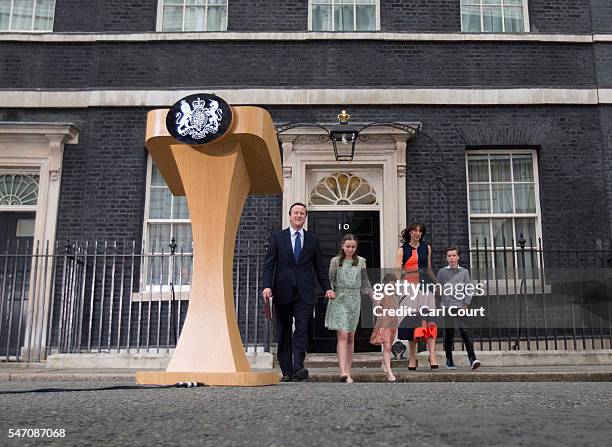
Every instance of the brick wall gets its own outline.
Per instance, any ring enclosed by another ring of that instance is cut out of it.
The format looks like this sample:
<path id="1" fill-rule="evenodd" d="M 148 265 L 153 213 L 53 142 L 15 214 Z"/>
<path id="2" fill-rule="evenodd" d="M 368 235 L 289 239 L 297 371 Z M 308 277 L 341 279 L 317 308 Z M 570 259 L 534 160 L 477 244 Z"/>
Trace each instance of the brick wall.
<path id="1" fill-rule="evenodd" d="M 386 1 L 382 0 L 380 8 L 381 22 L 381 30 L 385 31 L 402 32 L 461 32 L 460 0 L 424 0 L 402 1 Z"/>
<path id="2" fill-rule="evenodd" d="M 609 0 L 591 0 L 592 22 L 593 33 L 612 33 L 612 2 Z"/>
<path id="3" fill-rule="evenodd" d="M 302 32 L 307 30 L 308 22 L 308 0 L 240 0 L 234 1 L 230 0 L 228 11 L 228 31 L 275 31 Z"/>
<path id="4" fill-rule="evenodd" d="M 54 32 L 155 32 L 158 0 L 56 0 L 56 6 L 54 24 Z"/>
<path id="5" fill-rule="evenodd" d="M 608 88 L 612 87 L 612 42 L 607 43 L 598 43 L 594 44 L 594 50 L 597 72 L 597 84 L 599 87 Z"/>
<path id="6" fill-rule="evenodd" d="M 355 122 L 386 120 L 422 122 L 424 133 L 411 142 L 408 148 L 407 197 L 408 222 L 414 219 L 425 222 L 433 239 L 445 245 L 449 240 L 467 246 L 467 206 L 464 152 L 466 147 L 495 146 L 538 146 L 543 234 L 546 248 L 562 248 L 568 246 L 595 246 L 608 238 L 607 222 L 612 190 L 606 191 L 612 180 L 602 163 L 602 145 L 607 144 L 605 159 L 609 158 L 611 136 L 609 107 L 540 106 L 534 107 L 422 107 L 413 106 L 366 107 L 351 107 L 350 112 Z M 117 239 L 140 240 L 144 205 L 146 158 L 144 143 L 145 109 L 91 109 L 86 111 L 23 111 L 23 120 L 74 122 L 80 130 L 80 144 L 66 146 L 61 189 L 58 232 L 59 239 Z M 281 227 L 281 196 L 251 196 L 247 201 L 239 231 L 240 243 L 250 241 L 254 252 L 261 252 L 270 231 Z M 338 112 L 335 107 L 268 107 L 275 121 L 331 121 Z M 432 181 L 431 162 L 440 162 L 447 170 L 444 180 Z"/>
<path id="7" fill-rule="evenodd" d="M 530 20 L 531 32 L 571 34 L 578 33 L 591 33 L 591 14 L 589 2 L 584 0 L 528 0 Z"/>
<path id="8" fill-rule="evenodd" d="M 240 42 L 191 42 L 116 43 L 112 44 L 36 44 L 5 42 L 0 50 L 0 82 L 4 88 L 163 88 L 176 87 L 209 89 L 229 87 L 459 87 L 590 87 L 596 83 L 592 46 L 579 44 L 504 43 L 496 42 L 400 42 L 378 41 Z M 180 61 L 180 69 L 169 61 Z"/>
<path id="9" fill-rule="evenodd" d="M 54 28 L 54 32 L 155 32 L 158 0 L 57 0 Z M 592 20 L 594 32 L 610 32 L 612 8 L 607 0 L 591 0 L 590 4 L 584 0 L 528 0 L 531 32 L 558 33 L 590 33 Z M 461 32 L 460 0 L 414 0 L 408 1 L 380 0 L 381 30 L 397 32 Z M 228 31 L 306 31 L 308 24 L 308 0 L 269 1 L 255 0 L 230 0 L 228 4 Z"/>

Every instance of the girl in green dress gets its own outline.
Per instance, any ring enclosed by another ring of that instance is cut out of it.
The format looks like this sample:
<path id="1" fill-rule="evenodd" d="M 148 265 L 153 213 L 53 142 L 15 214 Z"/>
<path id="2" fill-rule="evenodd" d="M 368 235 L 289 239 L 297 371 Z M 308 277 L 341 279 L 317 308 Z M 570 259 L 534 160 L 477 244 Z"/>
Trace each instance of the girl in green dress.
<path id="1" fill-rule="evenodd" d="M 337 351 L 341 381 L 352 383 L 351 372 L 355 333 L 359 320 L 362 294 L 366 294 L 372 297 L 372 289 L 367 275 L 365 258 L 357 256 L 358 238 L 351 234 L 347 234 L 342 239 L 339 255 L 331 259 L 329 276 L 332 287 L 335 292 L 335 299 L 329 301 L 326 312 L 325 325 L 328 329 L 337 331 Z"/>

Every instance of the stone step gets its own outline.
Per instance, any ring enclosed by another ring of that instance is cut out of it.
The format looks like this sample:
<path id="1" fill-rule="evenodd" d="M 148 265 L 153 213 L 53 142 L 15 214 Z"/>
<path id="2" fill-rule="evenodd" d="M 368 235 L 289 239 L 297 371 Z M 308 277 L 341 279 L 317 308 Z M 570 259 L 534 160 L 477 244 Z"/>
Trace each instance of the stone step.
<path id="1" fill-rule="evenodd" d="M 494 367 L 547 366 L 564 365 L 570 366 L 581 365 L 612 365 L 612 350 L 608 349 L 601 350 L 589 350 L 579 351 L 571 350 L 541 351 L 531 350 L 503 351 L 476 351 L 477 358 L 481 361 L 483 365 Z M 305 360 L 305 368 L 337 368 L 337 359 L 336 354 L 320 354 L 308 353 Z M 382 353 L 354 353 L 353 364 L 355 368 L 379 368 L 382 358 Z M 454 363 L 460 367 L 469 366 L 466 354 L 462 351 L 454 353 Z M 422 367 L 428 367 L 428 353 L 420 352 L 417 356 L 418 363 Z M 445 363 L 445 354 L 441 351 L 436 351 L 437 362 L 442 368 Z M 407 358 L 400 360 L 392 360 L 392 367 L 407 367 Z"/>

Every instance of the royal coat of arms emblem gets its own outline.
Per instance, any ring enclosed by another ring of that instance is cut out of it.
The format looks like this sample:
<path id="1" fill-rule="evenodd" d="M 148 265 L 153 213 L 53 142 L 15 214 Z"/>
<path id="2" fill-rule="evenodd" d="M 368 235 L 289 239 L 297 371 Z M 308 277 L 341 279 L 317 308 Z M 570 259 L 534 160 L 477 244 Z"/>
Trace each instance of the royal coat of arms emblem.
<path id="1" fill-rule="evenodd" d="M 177 128 L 177 133 L 183 136 L 188 135 L 195 139 L 199 139 L 203 138 L 209 134 L 214 134 L 218 132 L 220 122 L 223 117 L 222 112 L 217 101 L 210 99 L 207 108 L 206 100 L 201 100 L 199 97 L 193 101 L 191 107 L 187 101 L 183 99 L 180 104 L 181 112 L 175 113 Z"/>
<path id="2" fill-rule="evenodd" d="M 223 99 L 211 94 L 202 93 L 185 97 L 178 101 L 169 112 L 166 121 L 167 128 L 172 136 L 181 141 L 191 144 L 206 144 L 219 138 L 231 127 L 232 117 L 231 107 Z"/>

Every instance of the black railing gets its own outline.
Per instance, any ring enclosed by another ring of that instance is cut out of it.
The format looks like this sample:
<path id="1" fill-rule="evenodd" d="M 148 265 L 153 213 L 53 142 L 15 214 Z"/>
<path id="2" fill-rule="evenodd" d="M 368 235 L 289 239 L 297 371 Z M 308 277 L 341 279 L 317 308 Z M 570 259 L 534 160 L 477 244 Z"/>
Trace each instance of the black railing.
<path id="1" fill-rule="evenodd" d="M 485 294 L 474 297 L 471 307 L 483 306 L 487 311 L 487 317 L 480 320 L 475 320 L 476 346 L 482 350 L 599 349 L 612 349 L 612 268 L 610 264 L 612 253 L 607 250 L 543 250 L 541 241 L 527 241 L 521 236 L 516 244 L 512 241 L 477 242 L 474 247 L 463 254 L 464 266 L 469 267 L 473 282 L 482 286 Z M 437 253 L 438 259 L 443 259 L 446 253 Z"/>
<path id="2" fill-rule="evenodd" d="M 152 247 L 149 253 L 137 249 L 135 243 L 121 245 L 115 242 L 58 243 L 41 249 L 40 245 L 7 244 L 0 258 L 0 360 L 40 361 L 51 353 L 106 352 L 167 352 L 175 346 L 184 322 L 189 303 L 192 257 L 191 249 L 174 243 Z M 247 351 L 270 351 L 271 327 L 260 308 L 261 254 L 252 252 L 246 243 L 234 263 L 234 301 L 237 318 L 243 342 Z"/>
<path id="3" fill-rule="evenodd" d="M 42 244 L 7 243 L 0 255 L 0 360 L 40 361 L 51 353 L 106 352 L 167 352 L 174 347 L 183 325 L 189 303 L 192 257 L 190 246 L 162 243 L 148 253 L 137 249 L 136 243 L 96 242 Z M 609 263 L 612 253 L 606 250 L 543 250 L 540 243 L 525 242 L 524 246 L 488 244 L 482 244 L 462 253 L 462 265 L 469 268 L 474 282 L 482 285 L 485 294 L 473 298 L 471 307 L 485 306 L 488 314 L 474 327 L 477 350 L 508 350 L 609 349 L 612 342 L 611 310 L 612 270 Z M 234 266 L 234 302 L 239 327 L 246 350 L 270 350 L 274 327 L 265 318 L 260 297 L 263 253 L 251 252 L 249 244 L 241 244 L 237 250 Z M 444 265 L 445 252 L 433 251 L 434 268 Z"/>

